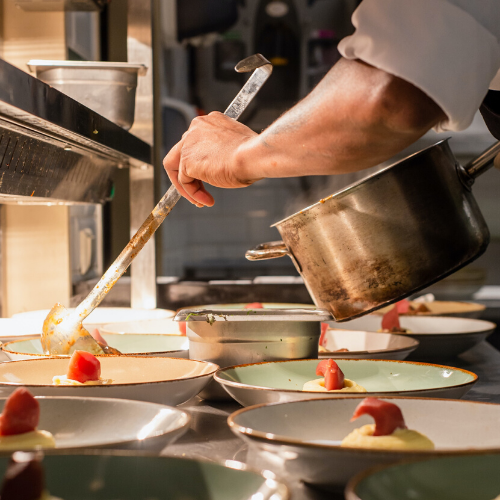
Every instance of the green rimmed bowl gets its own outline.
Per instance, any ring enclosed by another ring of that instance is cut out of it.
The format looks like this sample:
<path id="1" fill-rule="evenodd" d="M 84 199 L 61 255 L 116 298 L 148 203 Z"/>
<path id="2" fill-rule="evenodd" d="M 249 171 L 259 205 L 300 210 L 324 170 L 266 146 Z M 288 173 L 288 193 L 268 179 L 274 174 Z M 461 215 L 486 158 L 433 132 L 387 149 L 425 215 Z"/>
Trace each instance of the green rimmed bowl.
<path id="1" fill-rule="evenodd" d="M 365 396 L 409 396 L 459 399 L 467 392 L 477 380 L 478 376 L 467 370 L 434 364 L 391 360 L 335 359 L 347 378 L 353 380 L 366 389 Z M 302 391 L 305 382 L 319 378 L 315 373 L 319 361 L 315 359 L 303 360 L 280 361 L 234 366 L 218 370 L 214 377 L 234 399 L 244 406 L 267 403 L 295 401 L 299 400 L 346 397 L 349 393 L 331 393 Z M 356 397 L 361 393 L 350 393 Z"/>
<path id="2" fill-rule="evenodd" d="M 402 463 L 386 467 L 371 469 L 355 477 L 348 485 L 345 492 L 347 500 L 495 500 L 500 494 L 500 453 L 440 458 Z"/>
<path id="3" fill-rule="evenodd" d="M 500 405 L 460 400 L 413 398 L 382 398 L 397 405 L 401 410 L 408 428 L 421 432 L 434 442 L 435 450 L 386 450 L 368 449 L 340 446 L 342 439 L 355 429 L 374 421 L 366 415 L 353 422 L 349 421 L 363 397 L 344 397 L 333 399 L 308 400 L 277 404 L 258 405 L 236 411 L 228 419 L 228 424 L 233 432 L 251 446 L 249 456 L 263 457 L 276 465 L 275 472 L 285 474 L 326 490 L 335 490 L 341 488 L 355 475 L 375 465 L 394 463 L 403 459 L 430 458 L 442 456 L 500 452 L 500 434 L 497 430 L 500 419 Z"/>
<path id="4" fill-rule="evenodd" d="M 287 500 L 290 496 L 285 485 L 277 481 L 271 471 L 255 472 L 239 462 L 227 461 L 224 465 L 206 461 L 167 457 L 160 457 L 142 453 L 112 452 L 90 452 L 82 454 L 46 454 L 42 463 L 45 475 L 46 487 L 50 494 L 65 500 L 110 499 L 119 500 L 247 500 L 254 498 L 261 500 Z M 0 477 L 4 476 L 9 459 L 3 456 L 0 460 Z"/>
<path id="5" fill-rule="evenodd" d="M 124 355 L 167 357 L 188 358 L 189 344 L 187 337 L 178 335 L 152 335 L 130 334 L 123 335 L 119 334 L 101 334 L 109 345 L 117 349 Z M 29 359 L 37 359 L 47 357 L 43 352 L 40 337 L 24 340 L 8 342 L 2 344 L 1 349 L 9 359 L 13 361 Z M 68 357 L 66 356 L 50 356 L 53 357 Z"/>

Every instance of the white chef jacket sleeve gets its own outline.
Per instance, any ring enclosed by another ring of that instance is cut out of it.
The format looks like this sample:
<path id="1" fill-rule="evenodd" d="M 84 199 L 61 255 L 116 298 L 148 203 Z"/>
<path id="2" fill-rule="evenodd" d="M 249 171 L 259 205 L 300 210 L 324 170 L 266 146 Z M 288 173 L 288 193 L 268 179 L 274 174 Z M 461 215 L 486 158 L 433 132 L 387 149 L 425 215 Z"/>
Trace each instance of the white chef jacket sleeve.
<path id="1" fill-rule="evenodd" d="M 500 44 L 496 36 L 479 22 L 469 13 L 446 0 L 364 0 L 353 14 L 352 21 L 356 29 L 354 34 L 343 39 L 339 45 L 339 50 L 346 59 L 358 59 L 410 82 L 424 92 L 438 104 L 447 116 L 446 120 L 434 128 L 438 131 L 451 130 L 463 130 L 469 126 L 500 66 Z"/>

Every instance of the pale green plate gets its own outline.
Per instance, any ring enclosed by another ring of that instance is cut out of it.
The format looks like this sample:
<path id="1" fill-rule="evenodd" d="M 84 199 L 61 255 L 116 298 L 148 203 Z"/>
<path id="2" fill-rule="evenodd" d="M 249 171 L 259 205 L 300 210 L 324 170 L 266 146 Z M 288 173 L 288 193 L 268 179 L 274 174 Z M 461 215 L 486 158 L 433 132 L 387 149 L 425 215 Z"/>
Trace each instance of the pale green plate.
<path id="1" fill-rule="evenodd" d="M 226 462 L 229 467 L 203 461 L 164 457 L 111 454 L 106 453 L 98 455 L 47 455 L 43 460 L 47 489 L 51 494 L 64 500 L 245 500 L 256 498 L 263 500 L 286 500 L 288 496 L 287 488 L 282 484 L 274 480 L 274 474 L 266 473 L 266 478 L 255 472 L 245 470 L 245 466 L 237 462 Z M 4 476 L 9 458 L 0 458 L 0 477 Z"/>
<path id="2" fill-rule="evenodd" d="M 500 454 L 489 455 L 481 455 L 454 457 L 407 463 L 400 464 L 362 474 L 353 480 L 348 486 L 346 492 L 346 500 L 493 500 L 500 495 Z"/>
<path id="3" fill-rule="evenodd" d="M 109 345 L 119 350 L 122 354 L 137 355 L 147 355 L 177 357 L 188 357 L 189 342 L 187 337 L 178 335 L 170 335 L 112 334 L 104 334 L 102 335 Z M 2 345 L 2 349 L 7 356 L 12 360 L 18 360 L 45 357 L 42 350 L 41 343 L 39 338 L 33 338 L 33 339 L 9 342 Z"/>
<path id="4" fill-rule="evenodd" d="M 353 380 L 366 389 L 369 394 L 433 397 L 460 398 L 470 389 L 477 379 L 476 375 L 466 370 L 433 364 L 402 361 L 353 359 L 347 360 L 336 360 L 347 378 Z M 315 373 L 319 360 L 294 360 L 262 363 L 225 368 L 216 373 L 215 378 L 226 390 L 234 398 L 244 406 L 263 403 L 289 401 L 304 399 L 346 396 L 350 393 L 339 393 L 309 392 L 301 391 L 305 382 L 319 378 Z"/>

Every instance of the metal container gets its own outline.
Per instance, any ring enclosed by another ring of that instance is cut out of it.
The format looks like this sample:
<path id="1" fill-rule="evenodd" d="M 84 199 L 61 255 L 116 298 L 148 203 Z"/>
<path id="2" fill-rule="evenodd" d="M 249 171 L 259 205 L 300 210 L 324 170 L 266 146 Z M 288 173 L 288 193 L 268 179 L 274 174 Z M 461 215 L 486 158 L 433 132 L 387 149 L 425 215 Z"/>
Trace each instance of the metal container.
<path id="1" fill-rule="evenodd" d="M 489 231 L 471 191 L 474 178 L 491 167 L 500 148 L 500 142 L 494 145 L 464 168 L 458 163 L 449 148 L 448 141 L 444 140 L 364 179 L 275 224 L 284 241 L 262 244 L 245 254 L 250 261 L 289 256 L 302 277 L 316 305 L 331 312 L 336 321 L 345 321 L 362 315 L 408 296 L 451 274 L 480 256 L 489 244 Z"/>
<path id="2" fill-rule="evenodd" d="M 135 99 L 138 76 L 146 74 L 147 67 L 141 64 L 113 62 L 59 61 L 30 60 L 27 66 L 35 73 L 36 77 L 110 120 L 126 130 L 130 129 L 134 121 Z"/>
<path id="3" fill-rule="evenodd" d="M 180 311 L 173 320 L 187 322 L 186 332 L 189 340 L 189 359 L 212 361 L 222 367 L 242 364 L 291 359 L 318 358 L 318 344 L 321 328 L 319 323 L 332 319 L 328 311 L 317 309 L 248 309 L 244 310 L 226 309 L 206 309 L 198 310 L 186 309 Z M 207 399 L 231 399 L 215 380 L 200 395 Z"/>

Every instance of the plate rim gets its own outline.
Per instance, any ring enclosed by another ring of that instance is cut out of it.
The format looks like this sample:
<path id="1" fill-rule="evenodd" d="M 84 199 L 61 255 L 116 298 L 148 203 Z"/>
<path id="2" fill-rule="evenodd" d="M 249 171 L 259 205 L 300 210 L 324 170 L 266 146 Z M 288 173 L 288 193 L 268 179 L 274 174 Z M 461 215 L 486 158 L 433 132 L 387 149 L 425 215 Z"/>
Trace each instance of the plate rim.
<path id="1" fill-rule="evenodd" d="M 465 369 L 431 363 L 402 360 L 370 359 L 348 358 L 335 358 L 335 361 L 364 362 L 368 361 L 409 364 L 429 366 L 449 369 L 465 373 L 474 377 L 471 381 L 448 386 L 425 389 L 421 389 L 393 391 L 368 391 L 365 393 L 369 397 L 370 395 L 391 394 L 406 392 L 412 393 L 438 391 L 445 389 L 449 389 L 471 385 L 475 384 L 479 378 L 477 374 Z M 239 389 L 264 390 L 275 392 L 311 394 L 319 394 L 315 391 L 309 391 L 273 388 L 269 387 L 255 386 L 227 380 L 220 378 L 219 374 L 236 368 L 242 368 L 250 366 L 274 363 L 302 362 L 307 361 L 319 361 L 315 359 L 302 359 L 298 360 L 279 360 L 228 366 L 229 367 L 219 368 L 214 375 L 214 380 L 224 386 L 234 387 Z M 323 398 L 314 398 L 318 400 Z"/>
<path id="2" fill-rule="evenodd" d="M 380 455 L 397 453 L 403 456 L 415 454 L 425 456 L 430 455 L 434 458 L 453 456 L 463 456 L 467 455 L 500 453 L 500 447 L 484 449 L 471 448 L 462 450 L 411 450 L 371 449 L 367 448 L 332 445 L 317 443 L 308 443 L 301 440 L 280 435 L 253 430 L 236 423 L 234 420 L 239 414 L 263 407 L 297 404 L 313 401 L 364 400 L 365 396 L 355 396 L 344 396 L 336 398 L 321 398 L 282 402 L 268 403 L 262 403 L 238 409 L 227 417 L 227 421 L 228 425 L 234 434 L 238 433 L 242 435 L 272 444 L 294 446 L 298 446 L 310 449 L 319 449 L 327 451 L 338 451 L 342 453 L 357 452 L 364 454 Z M 414 397 L 406 396 L 379 396 L 383 399 L 404 400 L 454 402 L 464 404 L 468 403 L 480 405 L 493 406 L 500 406 L 495 403 L 458 399 Z M 378 465 L 377 467 L 385 468 L 388 465 L 382 466 Z M 267 437 L 272 434 L 273 438 Z M 406 459 L 410 462 L 414 460 Z M 403 463 L 398 461 L 398 464 Z"/>
<path id="3" fill-rule="evenodd" d="M 192 360 L 187 358 L 165 357 L 156 356 L 152 357 L 132 355 L 126 357 L 118 355 L 97 355 L 96 358 L 122 358 L 129 359 L 133 358 L 144 359 L 152 359 L 191 361 L 208 365 L 213 365 L 210 372 L 194 376 L 167 380 L 127 383 L 116 383 L 97 385 L 75 385 L 70 386 L 47 384 L 31 384 L 12 382 L 0 381 L 0 387 L 4 386 L 11 387 L 19 387 L 54 388 L 61 387 L 66 389 L 69 387 L 76 390 L 85 390 L 90 388 L 94 389 L 99 388 L 99 390 L 106 388 L 134 386 L 141 386 L 159 384 L 173 383 L 193 380 L 210 376 L 214 376 L 216 372 L 220 369 L 219 365 L 212 362 L 199 360 Z M 57 358 L 45 357 L 47 358 L 18 360 L 8 362 L 9 364 L 14 363 L 47 362 L 56 359 L 67 359 L 65 358 Z"/>
<path id="4" fill-rule="evenodd" d="M 179 414 L 184 420 L 173 429 L 164 431 L 147 437 L 143 441 L 163 436 L 180 431 L 182 436 L 187 431 L 192 421 L 191 415 L 187 412 L 174 406 L 139 400 L 131 400 L 122 398 L 100 397 L 63 396 L 41 396 L 33 396 L 38 400 L 63 400 L 96 401 L 113 402 L 118 401 L 127 404 L 142 404 L 150 406 L 156 406 L 165 409 L 173 410 Z M 59 448 L 43 448 L 44 453 L 49 450 L 58 450 L 62 451 L 67 450 L 87 449 L 91 447 L 96 447 L 122 445 L 129 443 L 134 443 L 140 440 L 134 439 L 127 439 L 125 440 L 115 441 L 106 443 L 75 446 Z M 5 451 L 1 450 L 0 456 L 12 454 L 12 451 Z M 9 397 L 0 397 L 0 401 L 6 401 Z"/>
<path id="5" fill-rule="evenodd" d="M 40 336 L 31 336 L 31 337 L 22 339 L 5 342 L 0 342 L 0 350 L 6 353 L 11 353 L 15 355 L 33 356 L 37 359 L 51 358 L 62 359 L 70 358 L 70 355 L 48 355 L 41 353 L 27 353 L 18 351 L 14 351 L 5 348 L 10 344 L 27 341 L 40 340 Z M 122 353 L 117 356 L 124 356 L 129 357 L 133 356 L 140 357 L 163 357 L 162 354 L 178 353 L 189 352 L 189 347 L 185 349 L 178 349 L 166 351 L 155 351 L 140 353 Z M 168 337 L 181 337 L 187 340 L 187 336 L 166 334 L 150 334 L 152 335 L 156 335 Z M 105 333 L 105 335 L 142 335 L 140 334 L 129 334 Z M 14 361 L 22 361 L 20 360 L 11 360 Z M 185 358 L 177 358 L 180 359 L 187 359 Z M 103 355 L 96 355 L 98 357 Z M 104 355 L 107 357 L 111 355 Z"/>
<path id="6" fill-rule="evenodd" d="M 403 338 L 414 341 L 409 346 L 404 347 L 389 349 L 367 350 L 349 351 L 350 354 L 354 355 L 392 353 L 400 352 L 408 350 L 411 352 L 417 349 L 420 345 L 420 341 L 409 334 L 400 334 Z M 394 333 L 363 331 L 360 330 L 359 332 L 366 333 L 372 335 L 398 335 Z M 321 357 L 324 357 L 330 354 L 335 354 L 335 351 L 326 351 L 324 352 L 319 352 L 317 356 L 325 355 Z M 345 332 L 348 331 L 352 333 L 359 331 L 355 331 L 336 329 L 330 329 L 333 331 L 341 331 Z"/>

